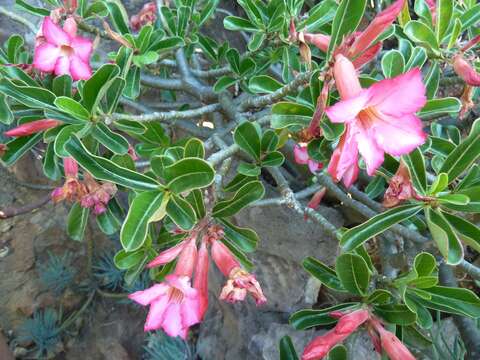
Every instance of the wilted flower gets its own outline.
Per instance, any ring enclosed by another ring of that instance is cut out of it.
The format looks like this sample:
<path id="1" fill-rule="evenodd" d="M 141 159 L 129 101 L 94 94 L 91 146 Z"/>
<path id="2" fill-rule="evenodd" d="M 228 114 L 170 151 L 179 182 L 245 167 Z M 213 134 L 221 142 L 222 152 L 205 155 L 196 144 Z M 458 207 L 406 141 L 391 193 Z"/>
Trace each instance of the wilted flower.
<path id="1" fill-rule="evenodd" d="M 80 203 L 82 207 L 87 208 L 93 208 L 94 214 L 99 215 L 105 212 L 107 205 L 110 200 L 115 194 L 117 190 L 115 184 L 108 182 L 101 184 L 97 183 L 93 177 L 88 173 L 84 173 L 84 183 L 87 190 L 85 195 L 81 198 Z"/>
<path id="2" fill-rule="evenodd" d="M 77 25 L 74 19 L 70 17 L 66 20 L 62 29 L 49 17 L 45 17 L 42 24 L 41 33 L 37 40 L 34 57 L 33 66 L 41 71 L 61 75 L 67 74 L 72 76 L 73 80 L 85 80 L 91 77 L 92 73 L 90 65 L 90 57 L 93 50 L 93 42 L 86 38 L 77 36 Z"/>
<path id="3" fill-rule="evenodd" d="M 321 169 L 323 166 L 323 164 L 311 159 L 308 154 L 307 146 L 305 145 L 296 144 L 294 147 L 294 152 L 295 162 L 302 165 L 308 165 L 309 168 L 312 173 L 314 173 Z"/>
<path id="4" fill-rule="evenodd" d="M 14 137 L 21 137 L 31 135 L 57 126 L 63 123 L 57 120 L 51 119 L 43 119 L 41 120 L 37 120 L 22 124 L 16 127 L 5 132 L 4 133 L 5 136 Z"/>
<path id="5" fill-rule="evenodd" d="M 367 89 L 362 89 L 353 64 L 344 55 L 336 55 L 334 70 L 335 82 L 342 100 L 324 111 L 333 123 L 345 123 L 346 128 L 334 153 L 327 169 L 335 181 L 343 180 L 345 186 L 349 187 L 356 179 L 358 175 L 358 152 L 362 155 L 365 161 L 368 175 L 373 175 L 384 160 L 384 153 L 396 156 L 407 154 L 425 142 L 426 136 L 422 129 L 422 121 L 414 114 L 426 104 L 426 89 L 423 83 L 420 70 L 416 68 L 395 78 L 382 80 Z"/>
<path id="6" fill-rule="evenodd" d="M 453 63 L 453 67 L 456 74 L 464 80 L 466 84 L 477 87 L 480 86 L 480 73 L 476 72 L 475 70 L 467 61 L 461 54 L 457 54 L 454 58 Z"/>
<path id="7" fill-rule="evenodd" d="M 399 167 L 395 175 L 390 179 L 389 186 L 384 195 L 383 206 L 388 208 L 393 207 L 407 200 L 412 199 L 422 199 L 423 197 L 419 196 L 413 186 L 408 168 L 403 161 L 400 161 Z"/>
<path id="8" fill-rule="evenodd" d="M 147 2 L 142 8 L 139 13 L 135 15 L 130 18 L 130 25 L 133 30 L 137 31 L 143 27 L 143 26 L 153 24 L 157 17 L 157 8 L 155 2 Z"/>
<path id="9" fill-rule="evenodd" d="M 361 309 L 345 314 L 331 314 L 335 317 L 341 316 L 335 327 L 324 335 L 317 337 L 308 344 L 302 355 L 302 360 L 319 360 L 326 356 L 333 347 L 343 341 L 369 319 L 369 312 L 365 309 Z"/>
<path id="10" fill-rule="evenodd" d="M 78 165 L 76 161 L 72 158 L 64 158 L 63 160 L 65 176 L 66 178 L 64 185 L 55 189 L 52 193 L 51 196 L 54 203 L 57 203 L 64 200 L 72 201 L 78 201 L 86 194 L 87 190 L 85 186 L 78 180 Z"/>
<path id="11" fill-rule="evenodd" d="M 397 338 L 395 334 L 385 329 L 377 319 L 371 319 L 370 322 L 378 333 L 380 337 L 381 346 L 390 359 L 391 360 L 415 360 L 415 358 L 404 344 Z"/>

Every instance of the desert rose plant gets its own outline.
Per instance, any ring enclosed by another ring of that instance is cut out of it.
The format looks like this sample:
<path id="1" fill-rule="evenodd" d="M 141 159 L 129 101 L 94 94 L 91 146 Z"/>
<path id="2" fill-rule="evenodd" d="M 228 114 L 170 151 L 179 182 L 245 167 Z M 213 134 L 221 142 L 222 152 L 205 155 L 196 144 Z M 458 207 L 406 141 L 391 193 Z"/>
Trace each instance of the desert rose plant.
<path id="1" fill-rule="evenodd" d="M 305 259 L 302 267 L 322 284 L 322 291 L 339 301 L 292 313 L 289 324 L 296 329 L 326 329 L 323 335 L 313 337 L 304 349 L 296 348 L 289 337 L 280 339 L 280 359 L 354 359 L 343 344 L 351 334 L 365 330 L 372 340 L 372 358 L 423 359 L 418 339 L 431 345 L 434 325 L 441 317 L 454 316 L 469 359 L 480 359 L 480 333 L 474 322 L 480 317 L 480 301 L 471 282 L 457 282 L 456 276 L 480 282 L 480 269 L 471 263 L 480 253 L 480 167 L 479 73 L 480 5 L 474 0 L 376 0 L 237 0 L 237 13 L 226 16 L 220 0 L 181 0 L 146 2 L 137 13 L 128 14 L 121 0 L 45 0 L 43 8 L 24 0 L 16 3 L 37 20 L 34 35 L 31 43 L 13 34 L 0 51 L 0 120 L 6 127 L 7 142 L 0 144 L 1 162 L 10 167 L 30 151 L 42 164 L 45 176 L 58 184 L 47 201 L 67 203 L 70 208 L 66 230 L 73 240 L 82 241 L 88 221 L 94 221 L 106 235 L 118 234 L 121 247 L 112 260 L 131 284 L 146 270 L 154 285 L 128 294 L 130 300 L 148 308 L 144 331 L 162 330 L 170 336 L 189 339 L 189 330 L 207 318 L 210 271 L 218 271 L 224 277 L 224 286 L 215 290 L 220 300 L 230 303 L 253 301 L 259 308 L 270 300 L 248 257 L 260 240 L 253 229 L 238 227 L 232 217 L 246 207 L 277 204 L 301 215 L 338 239 L 337 256 L 326 265 L 312 256 Z M 316 210 L 320 204 L 338 204 L 357 214 L 356 224 L 339 229 Z M 221 41 L 205 29 L 220 18 L 227 33 L 246 42 Z M 25 213 L 44 205 L 45 201 L 20 209 L 0 208 L 0 219 Z M 266 186 L 279 193 L 264 200 Z M 159 98 L 143 100 L 152 90 Z"/>

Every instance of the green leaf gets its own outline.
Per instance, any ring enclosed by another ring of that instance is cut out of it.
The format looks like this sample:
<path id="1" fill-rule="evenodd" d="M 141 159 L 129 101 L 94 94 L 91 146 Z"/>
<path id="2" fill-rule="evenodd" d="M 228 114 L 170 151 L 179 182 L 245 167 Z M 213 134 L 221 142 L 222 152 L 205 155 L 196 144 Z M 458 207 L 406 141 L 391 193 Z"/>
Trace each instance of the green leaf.
<path id="1" fill-rule="evenodd" d="M 87 150 L 78 137 L 74 135 L 66 142 L 65 147 L 66 151 L 85 169 L 91 173 L 96 179 L 108 181 L 136 190 L 158 190 L 161 186 L 157 181 L 147 176 L 119 166 L 107 159 L 100 157 L 94 155 Z"/>
<path id="2" fill-rule="evenodd" d="M 461 108 L 461 102 L 456 98 L 450 97 L 446 97 L 448 98 L 434 99 L 428 100 L 426 104 L 418 114 L 420 117 L 437 115 L 438 114 L 454 114 L 459 112 Z"/>
<path id="3" fill-rule="evenodd" d="M 121 229 L 120 236 L 121 244 L 125 251 L 130 252 L 134 251 L 140 248 L 146 240 L 148 231 L 148 225 L 151 221 L 160 220 L 155 216 L 160 210 L 166 206 L 165 201 L 165 193 L 161 191 L 146 191 L 138 194 L 133 200 L 124 223 Z"/>
<path id="4" fill-rule="evenodd" d="M 328 355 L 327 360 L 347 360 L 348 358 L 347 349 L 344 345 L 340 344 L 338 344 L 329 351 Z"/>
<path id="5" fill-rule="evenodd" d="M 411 70 L 413 68 L 417 67 L 422 68 L 422 67 L 425 63 L 428 57 L 426 52 L 424 48 L 420 47 L 415 47 L 412 52 L 412 54 L 409 59 L 405 67 L 405 71 Z"/>
<path id="6" fill-rule="evenodd" d="M 445 173 L 440 173 L 437 177 L 434 182 L 431 186 L 429 192 L 430 195 L 435 195 L 447 188 L 449 182 L 448 179 L 448 175 Z"/>
<path id="7" fill-rule="evenodd" d="M 430 329 L 433 324 L 433 320 L 431 315 L 429 311 L 422 305 L 417 301 L 415 297 L 411 296 L 408 292 L 406 292 L 403 299 L 406 306 L 413 312 L 417 314 L 417 318 L 416 322 L 424 329 Z"/>
<path id="8" fill-rule="evenodd" d="M 429 253 L 423 252 L 416 255 L 414 261 L 414 267 L 415 271 L 418 276 L 419 277 L 428 276 L 435 270 L 436 266 L 436 261 L 433 255 Z"/>
<path id="9" fill-rule="evenodd" d="M 105 94 L 113 82 L 120 72 L 120 68 L 115 64 L 105 64 L 96 71 L 91 78 L 86 81 L 83 88 L 83 104 L 87 110 L 91 113 L 95 113 L 97 109 L 98 104 Z"/>
<path id="10" fill-rule="evenodd" d="M 404 28 L 404 32 L 411 40 L 430 51 L 433 55 L 438 56 L 440 55 L 439 46 L 437 39 L 435 35 L 431 29 L 426 25 L 422 22 L 417 20 L 412 20 L 407 23 Z"/>
<path id="11" fill-rule="evenodd" d="M 279 142 L 279 138 L 275 131 L 268 129 L 263 134 L 261 142 L 261 150 L 264 152 L 271 152 L 276 150 L 278 146 Z"/>
<path id="12" fill-rule="evenodd" d="M 260 158 L 261 150 L 261 131 L 258 126 L 250 122 L 245 121 L 236 128 L 233 135 L 234 140 L 237 145 L 244 151 L 253 157 L 257 162 Z"/>
<path id="13" fill-rule="evenodd" d="M 425 77 L 425 85 L 427 89 L 427 99 L 433 99 L 435 96 L 437 92 L 440 81 L 440 68 L 438 64 L 438 62 L 433 62 L 430 66 L 429 70 L 426 76 Z"/>
<path id="14" fill-rule="evenodd" d="M 5 153 L 1 159 L 5 165 L 10 166 L 14 164 L 18 160 L 42 139 L 42 133 L 38 133 L 33 135 L 24 137 L 19 137 L 13 140 L 9 141 L 6 145 L 7 145 L 7 149 Z"/>
<path id="15" fill-rule="evenodd" d="M 327 61 L 331 58 L 333 51 L 343 40 L 348 34 L 353 34 L 360 23 L 366 8 L 366 0 L 342 0 L 336 12 L 332 25 L 331 40 L 330 38 L 329 47 L 327 53 Z"/>
<path id="16" fill-rule="evenodd" d="M 413 205 L 405 205 L 396 207 L 375 216 L 364 223 L 348 230 L 341 237 L 340 244 L 344 251 L 351 251 L 373 237 L 381 233 L 397 223 L 407 220 L 421 211 L 422 205 L 411 204 Z"/>
<path id="17" fill-rule="evenodd" d="M 480 229 L 474 224 L 458 216 L 451 214 L 447 213 L 443 213 L 445 218 L 452 227 L 453 227 L 457 234 L 463 242 L 477 251 L 480 251 Z"/>
<path id="18" fill-rule="evenodd" d="M 90 114 L 81 104 L 74 100 L 68 97 L 61 96 L 56 98 L 54 102 L 58 109 L 72 116 L 77 119 L 84 121 L 89 121 Z"/>
<path id="19" fill-rule="evenodd" d="M 164 177 L 167 182 L 167 187 L 176 194 L 209 186 L 213 181 L 215 172 L 209 163 L 204 160 L 197 158 L 184 158 L 171 165 L 165 167 L 163 173 Z"/>
<path id="20" fill-rule="evenodd" d="M 234 215 L 242 209 L 252 203 L 262 198 L 265 192 L 265 189 L 260 181 L 252 181 L 242 186 L 236 193 L 235 193 L 233 197 L 227 200 L 221 201 L 214 206 L 212 215 L 217 218 L 221 218 L 228 217 Z"/>
<path id="21" fill-rule="evenodd" d="M 45 176 L 54 181 L 59 179 L 61 175 L 60 172 L 54 150 L 54 143 L 50 142 L 47 147 L 44 158 L 43 165 L 43 171 L 45 175 Z"/>
<path id="22" fill-rule="evenodd" d="M 464 31 L 477 24 L 480 20 L 480 4 L 478 4 L 463 13 L 459 18 L 462 24 L 462 31 Z"/>
<path id="23" fill-rule="evenodd" d="M 388 291 L 383 289 L 376 289 L 373 293 L 369 295 L 366 301 L 369 304 L 378 304 L 376 305 L 384 304 L 388 303 L 391 299 L 392 298 L 392 294 Z"/>
<path id="24" fill-rule="evenodd" d="M 403 305 L 378 305 L 374 307 L 374 312 L 389 323 L 404 326 L 410 325 L 415 323 L 417 317 L 415 313 L 410 310 L 407 306 Z"/>
<path id="25" fill-rule="evenodd" d="M 110 130 L 105 124 L 101 123 L 97 123 L 93 128 L 92 136 L 101 144 L 114 153 L 119 154 L 126 154 L 129 148 L 129 144 L 127 140 L 122 136 Z"/>
<path id="26" fill-rule="evenodd" d="M 248 253 L 252 252 L 256 249 L 259 239 L 258 235 L 253 230 L 246 228 L 238 227 L 234 225 L 230 222 L 225 219 L 220 218 L 216 220 L 218 220 L 223 226 L 225 234 L 225 237 L 238 247 L 241 250 Z"/>
<path id="27" fill-rule="evenodd" d="M 3 94 L 0 93 L 0 123 L 2 123 L 8 125 L 12 123 L 14 119 L 13 113 L 11 111 L 6 98 Z"/>
<path id="28" fill-rule="evenodd" d="M 128 24 L 128 18 L 125 10 L 121 2 L 112 1 L 108 2 L 104 2 L 110 14 L 110 18 L 115 28 L 120 34 L 124 34 L 129 33 Z"/>
<path id="29" fill-rule="evenodd" d="M 242 174 L 236 174 L 234 178 L 224 187 L 224 191 L 227 192 L 234 192 L 238 190 L 244 185 L 259 178 L 255 177 L 246 176 Z"/>
<path id="30" fill-rule="evenodd" d="M 200 16 L 198 21 L 197 24 L 199 27 L 209 19 L 215 11 L 218 5 L 219 1 L 220 0 L 208 0 L 207 2 L 202 8 L 200 12 Z"/>
<path id="31" fill-rule="evenodd" d="M 289 336 L 285 336 L 281 338 L 279 347 L 280 355 L 280 360 L 297 360 L 299 359 L 292 342 L 291 338 Z"/>
<path id="32" fill-rule="evenodd" d="M 450 25 L 453 14 L 453 10 L 454 6 L 453 0 L 437 0 L 436 7 L 436 22 L 435 26 L 436 30 L 436 38 L 440 44 L 445 36 Z"/>
<path id="33" fill-rule="evenodd" d="M 426 173 L 425 160 L 421 150 L 418 147 L 409 154 L 403 156 L 403 160 L 404 160 L 408 168 L 411 179 L 414 186 L 421 194 L 425 194 L 427 187 L 427 182 Z"/>
<path id="34" fill-rule="evenodd" d="M 279 82 L 273 78 L 267 75 L 259 75 L 251 78 L 249 82 L 249 90 L 255 93 L 265 93 L 270 94 L 283 87 L 283 84 Z"/>
<path id="35" fill-rule="evenodd" d="M 72 78 L 68 75 L 61 75 L 63 76 L 58 76 L 53 79 L 52 84 L 52 90 L 56 96 L 65 96 L 69 98 L 70 98 L 72 94 Z"/>
<path id="36" fill-rule="evenodd" d="M 138 264 L 143 260 L 145 256 L 145 252 L 141 250 L 132 252 L 127 252 L 123 249 L 115 254 L 114 258 L 114 262 L 117 268 L 121 270 L 126 270 L 132 268 Z"/>
<path id="37" fill-rule="evenodd" d="M 401 52 L 397 50 L 390 50 L 382 57 L 381 64 L 382 69 L 383 73 L 386 78 L 390 78 L 394 77 L 403 73 L 405 66 L 405 60 Z"/>
<path id="38" fill-rule="evenodd" d="M 284 155 L 281 152 L 277 151 L 276 151 L 268 153 L 262 160 L 260 165 L 265 166 L 276 167 L 282 165 L 285 159 Z"/>
<path id="39" fill-rule="evenodd" d="M 475 162 L 480 155 L 480 119 L 477 119 L 472 126 L 469 136 L 462 141 L 449 155 L 444 162 L 439 172 L 444 172 L 448 174 L 449 181 L 452 182 Z"/>
<path id="40" fill-rule="evenodd" d="M 237 79 L 233 77 L 229 76 L 221 76 L 214 85 L 214 87 L 213 87 L 215 92 L 219 93 L 233 85 L 237 82 Z"/>
<path id="41" fill-rule="evenodd" d="M 463 248 L 457 236 L 451 226 L 441 212 L 433 209 L 427 208 L 425 212 L 428 227 L 435 242 L 439 250 L 446 260 L 447 263 L 451 265 L 458 265 L 463 259 Z"/>
<path id="42" fill-rule="evenodd" d="M 129 70 L 126 77 L 126 85 L 124 91 L 124 96 L 125 96 L 130 99 L 134 100 L 135 99 L 139 96 L 140 90 L 140 79 L 141 75 L 140 68 L 136 66 L 132 66 Z"/>
<path id="43" fill-rule="evenodd" d="M 461 32 L 462 28 L 462 23 L 459 18 L 455 18 L 454 22 L 454 26 L 448 43 L 447 50 L 449 50 L 453 47 L 454 47 L 459 36 Z"/>
<path id="44" fill-rule="evenodd" d="M 365 296 L 367 292 L 370 280 L 370 272 L 367 264 L 363 258 L 359 255 L 346 253 L 337 257 L 335 268 L 338 278 L 345 289 L 354 294 Z"/>
<path id="45" fill-rule="evenodd" d="M 331 289 L 342 292 L 346 291 L 337 275 L 335 271 L 320 261 L 312 257 L 307 257 L 302 264 L 305 270 L 313 276 L 319 280 L 326 286 Z"/>
<path id="46" fill-rule="evenodd" d="M 259 176 L 261 172 L 261 168 L 254 164 L 248 163 L 241 161 L 237 169 L 238 173 L 249 177 L 257 177 Z"/>
<path id="47" fill-rule="evenodd" d="M 477 295 L 468 289 L 437 286 L 423 290 L 431 296 L 430 300 L 427 300 L 417 297 L 417 301 L 423 305 L 429 308 L 442 311 L 448 313 L 475 318 L 480 318 L 480 300 Z"/>
<path id="48" fill-rule="evenodd" d="M 328 325 L 337 322 L 337 319 L 330 316 L 329 314 L 334 311 L 342 311 L 353 310 L 359 307 L 360 304 L 356 303 L 344 303 L 342 304 L 334 305 L 334 306 L 322 309 L 307 309 L 298 311 L 294 313 L 290 316 L 289 322 L 295 329 L 299 330 L 303 330 L 314 327 L 319 326 Z"/>
<path id="49" fill-rule="evenodd" d="M 36 16 L 42 16 L 40 17 L 50 16 L 50 11 L 46 9 L 39 7 L 37 7 L 33 6 L 22 0 L 15 0 L 15 3 L 16 7 L 19 7 L 31 14 L 35 15 Z"/>
<path id="50" fill-rule="evenodd" d="M 190 138 L 185 145 L 184 156 L 187 157 L 193 157 L 202 158 L 202 160 L 205 156 L 205 151 L 204 146 L 202 141 L 196 138 Z"/>
<path id="51" fill-rule="evenodd" d="M 78 241 L 82 241 L 83 239 L 86 227 L 88 221 L 89 209 L 81 207 L 78 202 L 71 207 L 67 220 L 67 234 L 74 240 Z"/>
<path id="52" fill-rule="evenodd" d="M 185 231 L 191 230 L 194 226 L 196 222 L 196 217 L 195 212 L 191 205 L 185 200 L 178 196 L 173 194 L 168 202 L 166 209 L 168 215 L 177 226 L 181 229 Z"/>
<path id="53" fill-rule="evenodd" d="M 68 157 L 69 153 L 64 149 L 65 143 L 71 138 L 72 134 L 76 134 L 80 139 L 84 136 L 89 132 L 91 127 L 89 123 L 85 125 L 69 125 L 63 126 L 54 138 L 54 148 L 55 154 L 59 157 Z"/>
<path id="54" fill-rule="evenodd" d="M 115 234 L 116 232 L 120 230 L 122 223 L 116 215 L 112 210 L 110 205 L 113 201 L 111 200 L 109 203 L 106 211 L 96 217 L 97 224 L 103 233 L 110 236 Z"/>
<path id="55" fill-rule="evenodd" d="M 143 134 L 147 130 L 145 126 L 141 123 L 136 121 L 126 120 L 118 120 L 113 123 L 113 124 L 116 128 L 127 133 L 136 134 Z"/>
<path id="56" fill-rule="evenodd" d="M 205 217 L 206 211 L 202 193 L 200 189 L 195 189 L 190 192 L 185 198 L 195 210 L 195 213 L 198 219 L 201 219 Z"/>
<path id="57" fill-rule="evenodd" d="M 166 52 L 173 49 L 185 46 L 184 40 L 181 37 L 173 36 L 171 37 L 164 38 L 151 44 L 148 50 L 163 53 L 161 52 Z"/>
<path id="58" fill-rule="evenodd" d="M 238 31 L 257 32 L 258 30 L 255 25 L 252 24 L 249 20 L 242 18 L 234 16 L 228 16 L 224 18 L 223 22 L 225 29 L 233 31 Z"/>
<path id="59" fill-rule="evenodd" d="M 44 109 L 46 108 L 55 109 L 54 102 L 56 97 L 53 93 L 48 90 L 39 87 L 27 86 L 19 86 L 5 78 L 0 79 L 0 92 L 31 108 L 38 109 Z"/>

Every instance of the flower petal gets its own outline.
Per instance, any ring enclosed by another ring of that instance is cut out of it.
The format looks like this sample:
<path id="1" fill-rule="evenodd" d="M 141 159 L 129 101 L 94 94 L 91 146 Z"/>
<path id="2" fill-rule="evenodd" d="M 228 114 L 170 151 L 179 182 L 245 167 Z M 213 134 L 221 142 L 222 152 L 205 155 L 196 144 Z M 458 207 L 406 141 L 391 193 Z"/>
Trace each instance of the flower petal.
<path id="1" fill-rule="evenodd" d="M 180 290 L 184 295 L 185 296 L 191 298 L 195 298 L 198 294 L 197 290 L 191 287 L 190 277 L 186 276 L 178 276 L 174 274 L 170 274 L 165 277 L 165 278 L 170 285 Z"/>
<path id="2" fill-rule="evenodd" d="M 78 56 L 74 55 L 73 54 L 70 58 L 70 72 L 74 81 L 81 80 L 87 80 L 91 77 L 92 73 L 92 72 L 91 68 L 89 64 L 81 60 Z"/>
<path id="3" fill-rule="evenodd" d="M 301 146 L 297 144 L 294 147 L 294 154 L 295 162 L 298 164 L 304 165 L 308 163 L 309 158 L 308 151 L 306 146 Z"/>
<path id="4" fill-rule="evenodd" d="M 387 153 L 394 156 L 398 156 L 410 153 L 412 150 L 421 145 L 426 141 L 426 134 L 422 131 L 423 126 L 421 120 L 414 115 L 403 115 L 402 117 L 398 117 L 389 116 L 384 114 L 380 119 L 374 122 L 372 126 L 376 144 Z"/>
<path id="5" fill-rule="evenodd" d="M 144 306 L 145 306 L 151 303 L 156 299 L 166 294 L 166 293 L 169 288 L 168 284 L 163 283 L 159 283 L 161 284 L 156 284 L 151 287 L 147 289 L 135 292 L 129 295 L 128 298 Z"/>
<path id="6" fill-rule="evenodd" d="M 325 112 L 329 118 L 333 123 L 348 123 L 354 120 L 358 113 L 366 107 L 369 101 L 369 96 L 368 91 L 362 90 L 360 94 L 354 97 L 347 99 L 341 100 L 332 106 L 327 108 Z"/>
<path id="7" fill-rule="evenodd" d="M 46 42 L 35 47 L 33 66 L 37 69 L 44 72 L 53 72 L 55 68 L 56 63 L 60 53 L 60 49 L 56 46 Z"/>
<path id="8" fill-rule="evenodd" d="M 346 176 L 348 177 L 348 182 L 343 181 L 348 188 L 356 179 L 355 173 L 358 177 L 358 145 L 355 136 L 355 132 L 351 125 L 347 125 L 345 132 L 342 136 L 338 145 L 333 154 L 328 167 L 328 171 L 334 180 L 338 182 L 339 181 Z"/>
<path id="9" fill-rule="evenodd" d="M 63 30 L 72 38 L 73 38 L 76 36 L 77 30 L 77 24 L 73 17 L 68 17 L 65 21 L 63 26 Z"/>
<path id="10" fill-rule="evenodd" d="M 384 152 L 377 144 L 375 140 L 374 134 L 371 128 L 366 129 L 362 126 L 359 126 L 357 136 L 356 134 L 356 139 L 358 143 L 358 149 L 365 161 L 367 169 L 367 175 L 373 176 L 378 168 L 380 167 L 384 160 Z M 392 133 L 390 136 L 392 137 Z"/>
<path id="11" fill-rule="evenodd" d="M 182 301 L 181 306 L 182 324 L 185 329 L 189 327 L 200 322 L 201 321 L 200 312 L 200 304 L 198 298 L 194 299 L 186 298 Z"/>
<path id="12" fill-rule="evenodd" d="M 68 57 L 64 56 L 60 56 L 57 60 L 54 71 L 55 75 L 59 76 L 67 74 L 70 75 L 70 60 Z"/>
<path id="13" fill-rule="evenodd" d="M 70 45 L 70 36 L 62 29 L 56 24 L 52 21 L 50 17 L 45 17 L 42 26 L 42 31 L 43 35 L 49 43 L 54 44 L 58 46 L 65 45 Z"/>
<path id="14" fill-rule="evenodd" d="M 168 263 L 174 260 L 180 253 L 183 249 L 187 243 L 186 241 L 183 241 L 178 244 L 168 249 L 163 251 L 153 260 L 147 264 L 147 268 L 151 268 L 163 265 Z"/>
<path id="15" fill-rule="evenodd" d="M 170 304 L 168 296 L 164 296 L 152 302 L 144 326 L 144 331 L 156 330 L 162 327 L 163 322 L 165 317 L 165 313 Z"/>
<path id="16" fill-rule="evenodd" d="M 386 79 L 372 85 L 368 90 L 371 96 L 369 106 L 375 106 L 377 110 L 390 115 L 397 116 L 414 113 L 423 108 L 426 102 L 426 88 L 422 80 L 420 69 L 416 68 L 406 73 L 391 79 Z"/>
<path id="17" fill-rule="evenodd" d="M 162 327 L 168 335 L 174 337 L 182 335 L 182 329 L 184 328 L 182 324 L 182 320 L 180 310 L 180 304 L 178 303 L 171 302 L 164 312 Z"/>
<path id="18" fill-rule="evenodd" d="M 74 49 L 75 53 L 83 62 L 88 63 L 93 50 L 93 42 L 89 39 L 83 37 L 77 36 L 72 39 L 71 43 L 71 47 Z"/>

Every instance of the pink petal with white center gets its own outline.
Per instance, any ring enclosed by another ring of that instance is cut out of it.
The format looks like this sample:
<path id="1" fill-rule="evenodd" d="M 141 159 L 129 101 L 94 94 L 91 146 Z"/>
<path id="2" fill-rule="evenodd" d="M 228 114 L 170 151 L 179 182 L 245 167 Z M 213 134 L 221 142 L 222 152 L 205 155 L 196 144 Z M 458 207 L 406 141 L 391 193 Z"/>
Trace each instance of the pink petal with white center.
<path id="1" fill-rule="evenodd" d="M 364 89 L 360 94 L 352 98 L 341 100 L 332 106 L 327 108 L 325 112 L 329 118 L 333 123 L 347 123 L 351 122 L 355 119 L 359 112 L 365 108 L 369 102 L 369 93 Z"/>
<path id="2" fill-rule="evenodd" d="M 193 299 L 189 298 L 185 298 L 182 302 L 180 306 L 181 306 L 182 321 L 182 325 L 186 328 L 198 323 L 201 321 L 200 310 L 200 306 L 198 298 Z"/>
<path id="3" fill-rule="evenodd" d="M 410 153 L 412 151 L 417 147 L 425 143 L 427 135 L 423 132 L 422 128 L 423 126 L 421 120 L 413 114 L 409 115 L 405 115 L 399 118 L 390 116 L 384 115 L 378 120 L 373 123 L 372 128 L 376 143 L 387 153 L 394 156 L 398 156 Z"/>
<path id="4" fill-rule="evenodd" d="M 368 90 L 371 96 L 368 106 L 375 106 L 376 109 L 386 114 L 397 116 L 414 113 L 423 108 L 426 102 L 426 88 L 422 80 L 421 72 L 417 67 L 408 72 L 391 79 L 386 79 L 372 85 Z"/>
<path id="5" fill-rule="evenodd" d="M 54 44 L 58 46 L 65 45 L 70 45 L 70 36 L 62 29 L 49 18 L 51 17 L 45 17 L 42 26 L 42 31 L 43 35 L 49 43 Z"/>
<path id="6" fill-rule="evenodd" d="M 161 284 L 156 284 L 149 288 L 144 290 L 139 291 L 129 294 L 128 298 L 144 306 L 145 306 L 151 303 L 156 299 L 166 294 L 169 286 L 163 283 L 159 283 Z"/>
<path id="7" fill-rule="evenodd" d="M 66 56 L 60 56 L 57 60 L 54 71 L 55 75 L 59 76 L 67 74 L 70 75 L 70 59 Z"/>
<path id="8" fill-rule="evenodd" d="M 168 307 L 171 306 L 167 295 L 165 295 L 158 299 L 157 299 L 151 303 L 147 317 L 144 326 L 144 331 L 149 331 L 156 330 L 161 328 L 165 317 L 165 313 Z"/>
<path id="9" fill-rule="evenodd" d="M 70 72 L 74 81 L 81 80 L 87 80 L 92 76 L 92 72 L 91 68 L 89 64 L 81 60 L 78 56 L 74 55 L 73 54 L 70 58 Z"/>
<path id="10" fill-rule="evenodd" d="M 75 54 L 76 55 L 84 62 L 88 64 L 93 50 L 93 42 L 89 39 L 82 37 L 78 36 L 73 38 L 71 42 L 71 46 L 74 50 Z"/>
<path id="11" fill-rule="evenodd" d="M 77 24 L 73 17 L 70 17 L 66 19 L 63 26 L 63 30 L 72 38 L 73 38 L 76 36 L 77 30 Z"/>
<path id="12" fill-rule="evenodd" d="M 190 298 L 195 298 L 198 294 L 197 290 L 191 287 L 190 282 L 190 278 L 186 276 L 178 276 L 174 274 L 170 274 L 165 277 L 165 278 L 170 285 L 178 289 L 186 296 Z"/>
<path id="13" fill-rule="evenodd" d="M 178 244 L 168 249 L 163 251 L 153 260 L 147 264 L 147 268 L 151 268 L 159 266 L 164 265 L 174 260 L 180 253 L 183 249 L 187 243 L 186 241 L 183 241 Z"/>
<path id="14" fill-rule="evenodd" d="M 164 312 L 163 318 L 162 327 L 168 335 L 173 337 L 180 336 L 184 327 L 182 323 L 182 319 L 180 311 L 180 304 L 178 303 L 171 302 Z"/>
<path id="15" fill-rule="evenodd" d="M 309 157 L 308 153 L 307 148 L 306 146 L 301 146 L 297 144 L 297 145 L 294 146 L 294 154 L 295 162 L 298 164 L 304 165 L 308 163 Z"/>
<path id="16" fill-rule="evenodd" d="M 358 143 L 358 149 L 365 161 L 367 169 L 367 175 L 373 176 L 378 168 L 380 167 L 384 160 L 384 152 L 376 143 L 372 129 L 366 129 L 360 126 L 359 125 L 357 136 L 356 134 L 356 139 Z"/>
<path id="17" fill-rule="evenodd" d="M 44 72 L 53 72 L 55 68 L 56 63 L 60 53 L 60 49 L 54 45 L 47 43 L 43 43 L 35 47 L 33 66 L 37 69 Z"/>

